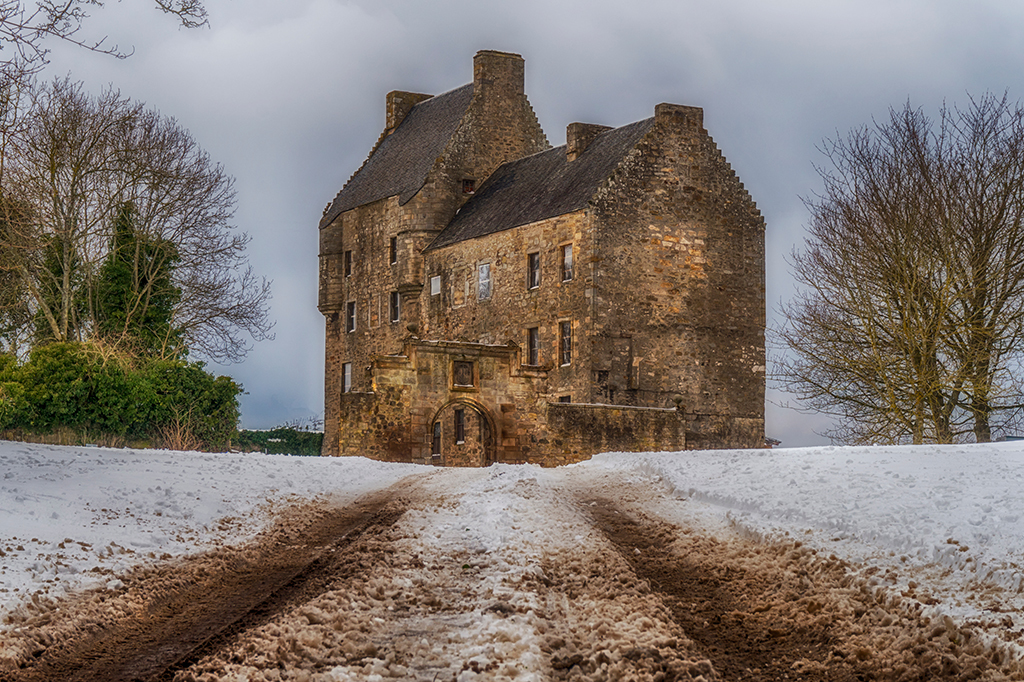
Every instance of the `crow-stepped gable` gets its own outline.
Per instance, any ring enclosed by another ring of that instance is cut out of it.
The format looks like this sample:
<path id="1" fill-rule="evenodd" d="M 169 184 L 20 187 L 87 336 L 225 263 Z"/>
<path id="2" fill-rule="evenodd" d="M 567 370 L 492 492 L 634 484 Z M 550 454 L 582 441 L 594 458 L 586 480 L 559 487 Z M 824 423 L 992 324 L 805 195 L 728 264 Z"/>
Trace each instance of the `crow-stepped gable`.
<path id="1" fill-rule="evenodd" d="M 762 446 L 764 439 L 765 343 L 764 222 L 756 206 L 704 128 L 701 108 L 657 104 L 653 117 L 617 128 L 571 122 L 563 147 L 551 148 L 524 93 L 524 60 L 518 55 L 484 50 L 474 57 L 473 83 L 436 96 L 396 91 L 387 95 L 385 129 L 366 160 L 327 207 L 320 224 L 319 308 L 326 318 L 325 455 L 364 455 L 384 460 L 467 466 L 523 461 L 553 466 L 578 461 L 607 450 L 651 450 Z"/>

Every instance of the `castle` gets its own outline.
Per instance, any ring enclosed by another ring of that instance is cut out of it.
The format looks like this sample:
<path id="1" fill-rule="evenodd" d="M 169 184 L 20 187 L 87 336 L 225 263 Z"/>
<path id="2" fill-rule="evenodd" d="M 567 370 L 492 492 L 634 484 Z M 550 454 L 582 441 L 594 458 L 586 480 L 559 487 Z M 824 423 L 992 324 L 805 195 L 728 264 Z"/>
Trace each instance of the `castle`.
<path id="1" fill-rule="evenodd" d="M 483 50 L 474 57 L 473 82 L 437 96 L 394 91 L 387 95 L 385 128 L 368 157 L 325 210 L 320 225 L 319 309 L 326 318 L 324 455 L 362 455 L 384 460 L 464 466 L 525 462 L 554 466 L 586 459 L 597 452 L 763 446 L 764 441 L 765 325 L 764 220 L 704 127 L 701 108 L 659 103 L 653 117 L 617 128 L 572 122 L 564 146 L 551 148 L 524 93 L 524 59 L 514 54 Z"/>

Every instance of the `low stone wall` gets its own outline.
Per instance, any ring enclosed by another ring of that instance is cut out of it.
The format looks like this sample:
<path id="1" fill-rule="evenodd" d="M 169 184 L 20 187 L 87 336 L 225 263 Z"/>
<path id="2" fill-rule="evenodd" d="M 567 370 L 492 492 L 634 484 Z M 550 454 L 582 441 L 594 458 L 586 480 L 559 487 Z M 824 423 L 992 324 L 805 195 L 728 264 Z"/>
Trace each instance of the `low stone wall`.
<path id="1" fill-rule="evenodd" d="M 539 459 L 530 461 L 546 466 L 556 466 L 587 460 L 596 453 L 611 451 L 645 451 L 682 450 L 687 448 L 687 421 L 680 411 L 673 409 L 628 407 L 624 406 L 566 403 L 548 403 L 546 411 L 547 441 L 544 454 Z"/>

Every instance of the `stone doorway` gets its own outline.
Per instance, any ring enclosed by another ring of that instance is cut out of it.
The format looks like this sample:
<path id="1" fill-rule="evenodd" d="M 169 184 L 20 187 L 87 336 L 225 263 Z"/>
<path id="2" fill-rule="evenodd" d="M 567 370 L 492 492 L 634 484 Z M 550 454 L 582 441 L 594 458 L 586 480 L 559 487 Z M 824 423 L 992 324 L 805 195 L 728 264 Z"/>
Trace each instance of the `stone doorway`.
<path id="1" fill-rule="evenodd" d="M 435 414 L 430 427 L 431 459 L 433 463 L 444 466 L 460 466 L 475 467 L 488 466 L 496 461 L 496 437 L 493 419 L 484 407 L 472 401 L 461 399 L 444 404 Z"/>

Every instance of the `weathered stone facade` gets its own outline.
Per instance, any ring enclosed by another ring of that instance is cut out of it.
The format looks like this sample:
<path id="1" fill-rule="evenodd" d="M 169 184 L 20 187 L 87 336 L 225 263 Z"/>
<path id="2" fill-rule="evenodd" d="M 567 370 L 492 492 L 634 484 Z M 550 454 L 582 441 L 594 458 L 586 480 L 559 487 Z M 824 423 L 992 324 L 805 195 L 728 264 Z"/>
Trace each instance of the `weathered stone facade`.
<path id="1" fill-rule="evenodd" d="M 764 223 L 757 208 L 704 129 L 701 109 L 661 103 L 652 118 L 615 129 L 578 123 L 568 125 L 566 146 L 551 150 L 523 91 L 523 60 L 517 55 L 485 51 L 474 57 L 474 83 L 435 97 L 410 93 L 389 93 L 385 131 L 362 167 L 327 208 L 320 226 L 320 310 L 326 316 L 325 455 L 360 454 L 382 459 L 469 466 L 500 462 L 569 463 L 602 451 L 761 446 L 763 442 L 765 358 Z"/>

